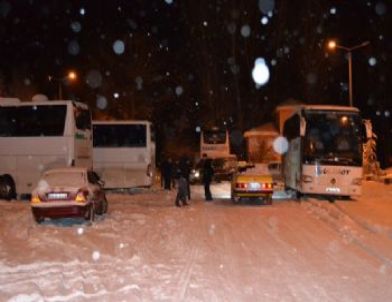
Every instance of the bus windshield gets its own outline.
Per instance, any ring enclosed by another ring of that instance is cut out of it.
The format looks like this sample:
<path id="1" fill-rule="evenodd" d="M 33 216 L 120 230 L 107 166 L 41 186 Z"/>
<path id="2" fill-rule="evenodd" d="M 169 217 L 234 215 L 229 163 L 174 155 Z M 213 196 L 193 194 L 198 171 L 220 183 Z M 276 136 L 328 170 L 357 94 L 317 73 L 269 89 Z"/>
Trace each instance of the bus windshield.
<path id="1" fill-rule="evenodd" d="M 65 122 L 67 109 L 66 105 L 33 105 L 29 106 L 0 106 L 0 137 L 30 137 L 53 136 L 63 136 L 64 134 Z"/>
<path id="2" fill-rule="evenodd" d="M 205 130 L 204 129 L 203 134 L 204 143 L 209 144 L 225 144 L 226 142 L 226 131 L 224 130 Z"/>
<path id="3" fill-rule="evenodd" d="M 110 125 L 106 124 L 107 125 L 93 125 L 93 146 L 96 147 L 146 147 L 147 138 L 146 135 L 146 125 L 142 124 L 114 124 Z"/>
<path id="4" fill-rule="evenodd" d="M 304 161 L 307 163 L 313 163 L 317 160 L 321 164 L 346 165 L 354 165 L 358 166 L 362 165 L 362 122 L 360 117 L 356 114 L 344 112 L 308 112 L 305 114 L 306 122 L 306 134 L 304 140 Z"/>

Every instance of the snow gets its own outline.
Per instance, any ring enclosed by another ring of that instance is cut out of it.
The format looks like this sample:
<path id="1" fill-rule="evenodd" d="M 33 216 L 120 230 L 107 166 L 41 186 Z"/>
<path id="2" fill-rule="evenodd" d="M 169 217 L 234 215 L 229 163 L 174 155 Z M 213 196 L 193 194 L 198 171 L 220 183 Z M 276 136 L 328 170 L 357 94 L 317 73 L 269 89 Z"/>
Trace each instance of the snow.
<path id="1" fill-rule="evenodd" d="M 27 201 L 0 202 L 0 301 L 235 301 L 388 301 L 392 300 L 391 273 L 392 245 L 392 186 L 374 182 L 365 182 L 362 197 L 354 200 L 338 200 L 334 203 L 314 198 L 308 198 L 300 202 L 289 200 L 274 200 L 273 206 L 261 206 L 250 203 L 234 205 L 228 199 L 229 183 L 214 184 L 212 188 L 214 202 L 203 202 L 202 186 L 193 186 L 191 206 L 180 208 L 174 207 L 175 192 L 158 189 L 108 193 L 109 214 L 89 224 L 77 219 L 66 219 L 34 224 Z"/>

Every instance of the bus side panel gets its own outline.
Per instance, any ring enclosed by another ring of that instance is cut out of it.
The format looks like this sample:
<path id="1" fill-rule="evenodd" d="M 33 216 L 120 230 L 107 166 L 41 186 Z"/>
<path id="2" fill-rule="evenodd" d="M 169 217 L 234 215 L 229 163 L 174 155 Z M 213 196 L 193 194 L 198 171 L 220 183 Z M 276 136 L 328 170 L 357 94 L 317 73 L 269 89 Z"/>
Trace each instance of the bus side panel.
<path id="1" fill-rule="evenodd" d="M 291 140 L 289 144 L 289 148 L 287 152 L 284 156 L 284 170 L 285 186 L 294 190 L 299 190 L 299 183 L 301 172 L 301 150 L 300 145 L 301 139 L 299 136 L 298 138 Z"/>
<path id="2" fill-rule="evenodd" d="M 91 131 L 89 130 L 83 131 L 77 130 L 75 131 L 74 150 L 74 156 L 75 166 L 77 166 L 91 168 L 93 167 L 93 160 L 92 151 L 93 147 L 92 146 Z"/>
<path id="3" fill-rule="evenodd" d="M 148 165 L 155 166 L 151 161 L 151 156 L 150 156 L 147 148 L 104 148 L 100 147 L 93 149 L 93 153 L 94 169 L 102 178 L 105 182 L 105 188 L 128 188 L 146 186 L 151 186 L 154 179 L 146 174 Z"/>
<path id="4" fill-rule="evenodd" d="M 301 184 L 301 192 L 311 194 L 333 195 L 348 196 L 356 196 L 361 194 L 362 190 L 360 181 L 362 178 L 362 167 L 342 166 L 314 165 L 303 165 L 303 175 L 308 177 L 308 181 Z"/>
<path id="5" fill-rule="evenodd" d="M 72 147 L 72 137 L 55 138 L 45 137 L 35 137 L 33 138 L 0 138 L 0 174 L 10 174 L 13 178 L 16 184 L 16 190 L 18 194 L 30 194 L 32 189 L 36 186 L 42 172 L 50 168 L 59 167 L 63 167 L 69 164 L 68 154 Z"/>

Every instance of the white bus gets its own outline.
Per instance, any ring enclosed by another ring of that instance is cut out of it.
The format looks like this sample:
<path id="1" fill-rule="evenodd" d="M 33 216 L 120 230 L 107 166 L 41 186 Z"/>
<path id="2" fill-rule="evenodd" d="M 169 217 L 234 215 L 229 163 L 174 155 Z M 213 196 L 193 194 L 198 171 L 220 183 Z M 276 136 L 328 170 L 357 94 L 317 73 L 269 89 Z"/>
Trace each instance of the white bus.
<path id="1" fill-rule="evenodd" d="M 86 104 L 72 101 L 56 101 L 22 102 L 17 99 L 0 99 L 0 198 L 11 199 L 19 195 L 30 194 L 32 189 L 36 184 L 42 172 L 50 168 L 72 166 L 92 167 L 92 149 L 91 114 Z"/>
<path id="2" fill-rule="evenodd" d="M 317 194 L 330 196 L 353 196 L 361 194 L 363 151 L 363 145 L 365 139 L 363 122 L 358 109 L 353 107 L 313 105 L 300 105 L 295 107 L 292 115 L 284 122 L 283 134 L 288 140 L 289 145 L 287 153 L 283 157 L 283 170 L 286 188 L 294 190 L 298 195 L 305 194 Z"/>
<path id="3" fill-rule="evenodd" d="M 156 151 L 154 131 L 151 123 L 147 121 L 141 121 L 128 120 L 124 121 L 93 121 L 93 162 L 95 171 L 100 175 L 105 182 L 105 188 L 114 189 L 140 187 L 149 187 L 153 184 L 155 171 L 155 153 Z"/>
<path id="4" fill-rule="evenodd" d="M 200 155 L 201 157 L 205 154 L 210 158 L 230 157 L 230 149 L 229 134 L 226 128 L 212 127 L 210 128 L 206 128 L 202 130 L 200 137 Z"/>

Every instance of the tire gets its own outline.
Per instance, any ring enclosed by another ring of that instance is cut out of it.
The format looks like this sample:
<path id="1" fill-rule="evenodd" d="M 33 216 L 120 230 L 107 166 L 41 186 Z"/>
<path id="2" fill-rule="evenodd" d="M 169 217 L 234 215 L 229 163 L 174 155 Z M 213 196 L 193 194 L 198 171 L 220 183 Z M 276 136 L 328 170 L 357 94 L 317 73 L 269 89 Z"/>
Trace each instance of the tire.
<path id="1" fill-rule="evenodd" d="M 106 196 L 103 202 L 103 206 L 104 208 L 103 212 L 105 215 L 108 211 L 108 202 L 106 198 Z"/>
<path id="2" fill-rule="evenodd" d="M 239 204 L 241 200 L 241 199 L 240 197 L 236 197 L 232 191 L 231 195 L 231 199 L 234 204 Z"/>
<path id="3" fill-rule="evenodd" d="M 272 196 L 269 196 L 265 198 L 265 203 L 268 205 L 272 205 Z"/>
<path id="4" fill-rule="evenodd" d="M 16 190 L 15 183 L 13 179 L 10 175 L 6 174 L 7 175 L 2 175 L 0 178 L 0 197 L 5 199 L 9 201 L 16 198 Z"/>
<path id="5" fill-rule="evenodd" d="M 300 191 L 296 190 L 294 192 L 294 199 L 299 202 L 301 201 L 302 193 Z"/>
<path id="6" fill-rule="evenodd" d="M 43 217 L 33 213 L 33 217 L 35 222 L 38 224 L 39 224 L 44 221 L 44 218 Z"/>
<path id="7" fill-rule="evenodd" d="M 105 214 L 106 212 L 107 214 L 108 208 L 108 203 L 105 197 L 100 203 L 100 205 L 96 212 L 96 214 L 101 215 Z"/>

